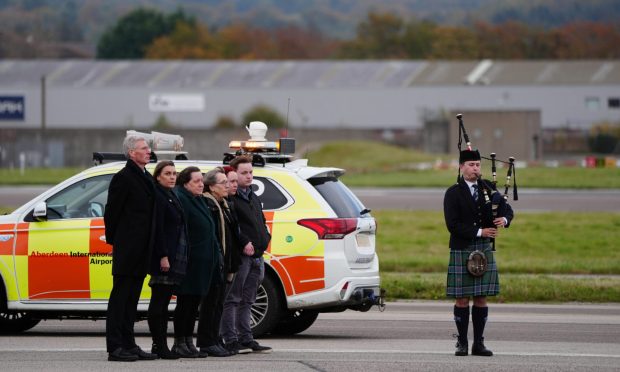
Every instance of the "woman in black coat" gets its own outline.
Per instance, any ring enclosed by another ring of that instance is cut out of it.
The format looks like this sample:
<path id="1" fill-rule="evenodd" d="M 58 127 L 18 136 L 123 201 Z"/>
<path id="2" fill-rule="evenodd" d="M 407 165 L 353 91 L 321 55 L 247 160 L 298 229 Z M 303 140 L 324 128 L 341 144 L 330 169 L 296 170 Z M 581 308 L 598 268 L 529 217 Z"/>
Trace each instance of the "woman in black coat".
<path id="1" fill-rule="evenodd" d="M 158 163 L 153 175 L 157 182 L 156 189 L 157 216 L 155 222 L 155 231 L 156 237 L 149 272 L 151 276 L 149 283 L 151 290 L 151 298 L 148 310 L 148 322 L 153 341 L 152 352 L 163 359 L 179 359 L 178 355 L 170 351 L 167 344 L 168 307 L 174 290 L 178 286 L 185 275 L 188 257 L 187 234 L 183 211 L 179 199 L 172 191 L 176 183 L 177 175 L 174 162 L 167 160 Z"/>

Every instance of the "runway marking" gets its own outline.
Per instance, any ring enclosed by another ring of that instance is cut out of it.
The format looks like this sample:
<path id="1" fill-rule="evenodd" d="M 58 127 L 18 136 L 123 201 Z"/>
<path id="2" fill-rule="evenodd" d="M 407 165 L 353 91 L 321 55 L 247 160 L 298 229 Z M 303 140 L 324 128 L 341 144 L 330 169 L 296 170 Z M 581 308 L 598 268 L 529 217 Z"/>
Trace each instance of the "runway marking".
<path id="1" fill-rule="evenodd" d="M 453 355 L 453 352 L 439 351 L 409 350 L 391 350 L 369 349 L 359 349 L 355 350 L 345 349 L 285 349 L 275 348 L 273 353 L 303 353 L 336 354 L 340 353 L 347 354 L 364 354 L 368 353 L 385 354 L 414 354 L 449 355 Z M 546 352 L 542 353 L 536 352 L 494 352 L 494 355 L 515 356 L 531 356 L 554 357 L 580 357 L 603 358 L 614 358 L 619 359 L 620 355 L 614 354 L 575 353 Z M 3 348 L 0 352 L 85 352 L 106 352 L 106 348 Z"/>

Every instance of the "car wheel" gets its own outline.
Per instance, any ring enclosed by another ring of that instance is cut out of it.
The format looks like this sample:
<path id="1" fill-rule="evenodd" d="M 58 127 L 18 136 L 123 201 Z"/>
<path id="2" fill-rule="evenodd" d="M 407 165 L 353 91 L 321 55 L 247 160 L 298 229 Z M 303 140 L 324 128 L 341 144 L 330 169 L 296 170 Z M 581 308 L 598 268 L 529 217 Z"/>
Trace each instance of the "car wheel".
<path id="1" fill-rule="evenodd" d="M 25 312 L 0 312 L 0 333 L 5 334 L 19 333 L 30 329 L 37 325 L 41 321 L 38 319 L 34 319 L 29 313 Z"/>
<path id="2" fill-rule="evenodd" d="M 270 333 L 278 323 L 282 312 L 282 300 L 281 295 L 275 282 L 271 275 L 265 275 L 264 279 L 257 291 L 256 300 L 251 309 L 251 326 L 254 337 L 258 337 Z"/>
<path id="3" fill-rule="evenodd" d="M 303 332 L 311 326 L 315 322 L 318 317 L 318 311 L 300 309 L 298 310 L 290 311 L 286 313 L 281 317 L 280 321 L 271 333 L 282 335 L 292 335 Z"/>

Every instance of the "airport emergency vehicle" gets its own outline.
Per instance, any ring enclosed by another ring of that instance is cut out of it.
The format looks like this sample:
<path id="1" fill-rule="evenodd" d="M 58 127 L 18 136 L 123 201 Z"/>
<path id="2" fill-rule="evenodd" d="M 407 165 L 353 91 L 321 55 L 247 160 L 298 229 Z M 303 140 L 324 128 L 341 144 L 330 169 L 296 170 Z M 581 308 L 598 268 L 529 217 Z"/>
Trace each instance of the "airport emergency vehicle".
<path id="1" fill-rule="evenodd" d="M 254 171 L 254 190 L 261 200 L 272 239 L 264 256 L 266 268 L 264 281 L 259 289 L 253 311 L 252 327 L 257 336 L 268 333 L 291 334 L 302 332 L 313 324 L 320 312 L 334 312 L 348 309 L 367 311 L 374 305 L 384 306 L 380 286 L 379 263 L 375 248 L 376 221 L 360 201 L 339 179 L 345 170 L 337 168 L 311 167 L 305 159 L 294 160 L 290 154 L 294 151 L 294 139 L 281 139 L 275 143 L 264 139 L 263 125 L 252 123 L 248 129 L 252 137 L 246 141 L 231 141 L 232 152 L 219 161 L 186 160 L 187 154 L 181 151 L 182 137 L 157 133 L 145 134 L 155 157 L 174 154 L 177 172 L 188 166 L 197 166 L 204 172 L 228 162 L 239 152 L 253 155 Z M 7 215 L 0 216 L 0 333 L 22 332 L 34 327 L 41 319 L 104 318 L 112 283 L 111 266 L 111 246 L 106 243 L 103 216 L 106 204 L 108 187 L 113 175 L 125 166 L 124 156 L 117 157 L 119 161 L 105 163 L 88 169 L 58 184 Z M 139 304 L 139 316 L 146 316 L 150 293 L 147 276 Z M 111 154 L 94 153 L 94 158 L 98 163 L 115 156 Z M 146 166 L 152 174 L 155 162 Z"/>

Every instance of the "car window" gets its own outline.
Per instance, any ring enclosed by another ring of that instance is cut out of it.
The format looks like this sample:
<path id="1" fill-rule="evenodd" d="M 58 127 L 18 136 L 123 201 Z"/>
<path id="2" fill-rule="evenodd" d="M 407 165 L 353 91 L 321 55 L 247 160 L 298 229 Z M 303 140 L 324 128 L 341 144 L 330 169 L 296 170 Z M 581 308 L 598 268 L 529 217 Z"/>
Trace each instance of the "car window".
<path id="1" fill-rule="evenodd" d="M 264 210 L 275 210 L 283 208 L 292 202 L 280 186 L 270 179 L 262 177 L 254 177 L 252 188 L 253 192 L 258 196 L 262 203 Z"/>
<path id="2" fill-rule="evenodd" d="M 52 196 L 46 200 L 48 208 L 48 220 L 80 218 L 103 217 L 107 200 L 108 187 L 113 175 L 111 174 L 88 178 L 71 185 Z"/>
<path id="3" fill-rule="evenodd" d="M 341 182 L 337 178 L 331 177 L 316 177 L 308 180 L 323 197 L 335 212 L 338 217 L 343 218 L 356 218 L 365 215 L 369 212 L 354 194 Z"/>

